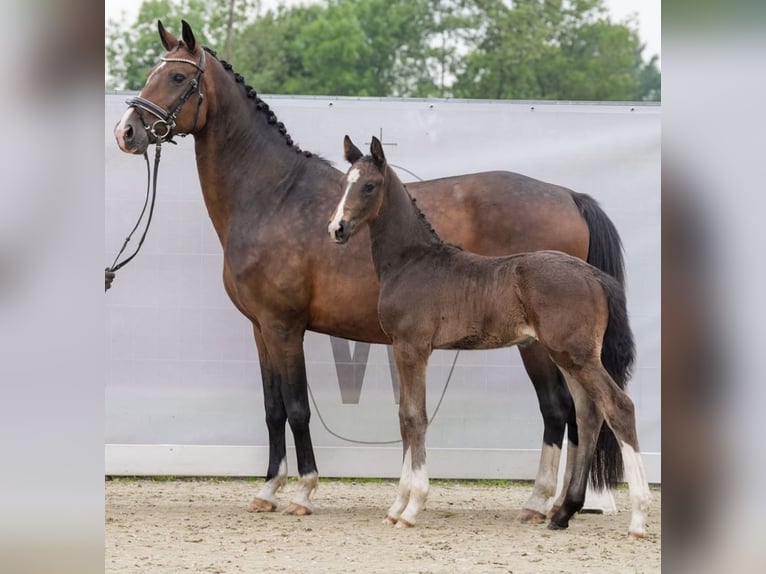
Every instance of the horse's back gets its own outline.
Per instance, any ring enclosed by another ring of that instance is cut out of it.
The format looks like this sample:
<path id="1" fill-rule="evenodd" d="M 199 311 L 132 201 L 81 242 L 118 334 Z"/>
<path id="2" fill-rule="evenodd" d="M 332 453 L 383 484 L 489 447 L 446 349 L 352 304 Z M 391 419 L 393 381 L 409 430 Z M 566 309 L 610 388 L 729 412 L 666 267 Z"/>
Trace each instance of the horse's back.
<path id="1" fill-rule="evenodd" d="M 442 238 L 469 251 L 485 255 L 499 255 L 548 249 L 559 250 L 581 258 L 587 257 L 589 236 L 587 224 L 582 217 L 569 189 L 512 172 L 492 171 L 444 178 L 408 184 L 407 188 Z"/>

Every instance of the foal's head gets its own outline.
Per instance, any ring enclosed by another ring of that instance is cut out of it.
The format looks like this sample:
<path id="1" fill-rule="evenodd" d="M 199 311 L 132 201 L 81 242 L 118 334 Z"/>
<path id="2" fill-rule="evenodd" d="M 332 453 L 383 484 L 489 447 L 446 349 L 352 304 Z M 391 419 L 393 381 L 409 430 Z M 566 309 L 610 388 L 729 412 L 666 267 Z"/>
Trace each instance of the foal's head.
<path id="1" fill-rule="evenodd" d="M 369 156 L 363 156 L 362 152 L 352 143 L 349 137 L 344 137 L 344 154 L 351 167 L 343 179 L 344 193 L 328 226 L 330 237 L 337 243 L 346 243 L 360 226 L 378 214 L 382 203 L 387 183 L 387 164 L 381 143 L 376 137 L 372 137 Z"/>

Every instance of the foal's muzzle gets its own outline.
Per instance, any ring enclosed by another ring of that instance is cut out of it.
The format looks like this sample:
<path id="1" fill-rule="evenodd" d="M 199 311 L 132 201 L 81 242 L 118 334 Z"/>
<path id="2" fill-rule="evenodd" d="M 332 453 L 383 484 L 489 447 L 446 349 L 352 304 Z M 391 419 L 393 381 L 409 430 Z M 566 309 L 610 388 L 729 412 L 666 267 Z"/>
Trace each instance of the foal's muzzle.
<path id="1" fill-rule="evenodd" d="M 351 225 L 342 219 L 339 223 L 335 224 L 331 223 L 328 227 L 328 231 L 332 240 L 336 243 L 341 244 L 345 244 L 351 236 Z"/>

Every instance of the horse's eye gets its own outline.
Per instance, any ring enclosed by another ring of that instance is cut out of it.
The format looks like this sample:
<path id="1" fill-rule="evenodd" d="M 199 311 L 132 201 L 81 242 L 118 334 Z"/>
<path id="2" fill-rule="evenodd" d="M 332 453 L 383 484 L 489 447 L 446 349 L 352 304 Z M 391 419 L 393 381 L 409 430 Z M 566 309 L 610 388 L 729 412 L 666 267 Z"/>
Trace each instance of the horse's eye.
<path id="1" fill-rule="evenodd" d="M 374 187 L 375 187 L 373 183 L 366 183 L 363 187 L 363 192 L 365 193 L 369 193 L 373 191 Z"/>
<path id="2" fill-rule="evenodd" d="M 180 83 L 184 81 L 185 79 L 185 75 L 180 73 L 175 73 L 172 78 L 175 83 Z"/>

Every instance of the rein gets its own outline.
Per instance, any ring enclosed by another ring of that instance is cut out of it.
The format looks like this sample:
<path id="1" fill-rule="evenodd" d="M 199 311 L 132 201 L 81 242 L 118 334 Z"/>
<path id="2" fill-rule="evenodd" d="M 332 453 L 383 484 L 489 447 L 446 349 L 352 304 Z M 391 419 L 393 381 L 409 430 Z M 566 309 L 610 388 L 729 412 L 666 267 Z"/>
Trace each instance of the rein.
<path id="1" fill-rule="evenodd" d="M 144 158 L 146 162 L 147 170 L 147 189 L 145 201 L 137 222 L 125 240 L 112 265 L 106 268 L 106 271 L 115 272 L 124 266 L 134 258 L 142 247 L 148 231 L 152 218 L 156 196 L 157 176 L 160 159 L 161 146 L 161 142 L 158 138 L 156 145 L 154 160 L 154 165 L 153 178 L 149 163 L 148 153 L 144 152 Z M 133 235 L 137 230 L 146 211 L 147 205 L 149 205 L 149 212 L 145 228 L 134 252 L 122 261 L 118 263 L 119 258 L 125 250 Z M 151 202 L 149 201 L 150 195 L 151 191 Z"/>
<path id="2" fill-rule="evenodd" d="M 178 62 L 190 64 L 196 68 L 197 72 L 173 109 L 169 112 L 157 104 L 139 96 L 126 99 L 127 106 L 135 109 L 147 133 L 153 135 L 156 143 L 153 176 L 150 167 L 147 151 L 143 153 L 147 168 L 147 187 L 146 198 L 137 222 L 125 240 L 113 263 L 105 270 L 113 273 L 123 267 L 137 255 L 145 240 L 152 218 L 156 199 L 157 177 L 161 153 L 161 146 L 162 142 L 176 143 L 173 139 L 177 116 L 184 105 L 196 90 L 198 97 L 193 126 L 189 133 L 193 133 L 196 128 L 200 108 L 204 98 L 201 85 L 201 78 L 206 66 L 206 60 L 205 49 L 202 49 L 199 63 L 192 60 L 180 58 L 161 58 L 162 62 Z M 119 258 L 125 250 L 133 235 L 138 228 L 146 212 L 147 204 L 149 209 L 146 225 L 135 250 L 129 257 L 118 263 Z M 154 116 L 158 119 L 152 123 L 147 122 L 142 111 Z M 187 133 L 177 134 L 184 138 Z M 158 128 L 163 128 L 160 134 Z"/>

